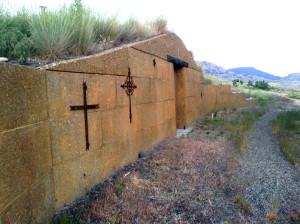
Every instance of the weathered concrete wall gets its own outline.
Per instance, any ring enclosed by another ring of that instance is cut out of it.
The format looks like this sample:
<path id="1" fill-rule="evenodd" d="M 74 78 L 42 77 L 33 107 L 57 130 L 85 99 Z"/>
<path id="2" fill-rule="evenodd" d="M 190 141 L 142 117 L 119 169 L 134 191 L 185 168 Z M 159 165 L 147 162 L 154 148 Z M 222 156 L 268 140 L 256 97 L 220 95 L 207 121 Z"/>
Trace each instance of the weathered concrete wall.
<path id="1" fill-rule="evenodd" d="M 111 70 L 101 70 L 95 66 L 92 72 L 89 65 L 96 59 L 91 57 L 92 62 L 86 61 L 88 63 L 78 65 L 75 61 L 68 69 L 68 64 L 64 64 L 64 69 L 68 71 L 75 67 L 83 73 L 76 73 L 47 71 L 47 75 L 49 102 L 49 111 L 51 131 L 51 143 L 53 151 L 53 160 L 55 191 L 55 208 L 60 208 L 66 203 L 70 202 L 87 192 L 93 186 L 102 180 L 114 171 L 138 157 L 138 151 L 145 151 L 155 144 L 176 134 L 174 86 L 173 65 L 159 58 L 156 58 L 156 66 L 152 66 L 154 57 L 131 48 L 121 49 L 118 55 L 122 58 L 126 67 L 118 69 L 119 64 L 115 64 L 115 58 L 109 54 L 116 55 L 114 51 L 104 56 L 111 59 L 106 61 L 106 66 Z M 83 105 L 83 95 L 82 84 L 85 80 L 88 87 L 87 94 L 88 104 L 99 104 L 99 109 L 89 110 L 88 115 L 89 120 L 90 146 L 89 152 L 85 150 L 85 133 L 83 111 L 69 111 L 69 105 Z M 132 110 L 133 118 L 131 124 L 129 118 L 129 100 L 125 90 L 120 87 L 126 78 L 128 67 L 130 67 L 134 82 L 137 86 L 132 97 Z"/>
<path id="2" fill-rule="evenodd" d="M 48 116 L 48 107 L 46 77 L 46 73 L 21 66 L 12 65 L 0 63 L 0 167 L 0 223 L 42 223 L 42 219 L 52 214 L 53 210 L 53 198 L 52 159 L 50 143 L 50 132 Z"/>
<path id="3" fill-rule="evenodd" d="M 253 104 L 256 100 L 244 101 L 244 94 L 237 93 L 232 94 L 229 85 L 206 85 L 201 72 L 196 70 L 196 64 L 180 39 L 174 34 L 168 34 L 138 43 L 111 50 L 95 55 L 46 66 L 41 70 L 0 63 L 0 223 L 44 223 L 55 210 L 83 195 L 96 184 L 119 168 L 137 158 L 139 151 L 146 151 L 156 144 L 176 135 L 176 128 L 187 127 L 206 113 L 226 107 L 234 107 Z M 83 93 L 82 84 L 85 80 L 87 87 L 87 104 L 99 104 L 99 109 L 88 109 L 88 119 L 90 150 L 86 150 L 84 114 L 82 110 L 70 111 L 70 105 L 83 105 Z M 129 121 L 129 99 L 121 85 L 125 81 L 129 66 L 136 86 L 132 98 L 132 122 Z M 173 64 L 167 61 L 167 54 L 189 62 L 189 67 L 175 70 Z"/>

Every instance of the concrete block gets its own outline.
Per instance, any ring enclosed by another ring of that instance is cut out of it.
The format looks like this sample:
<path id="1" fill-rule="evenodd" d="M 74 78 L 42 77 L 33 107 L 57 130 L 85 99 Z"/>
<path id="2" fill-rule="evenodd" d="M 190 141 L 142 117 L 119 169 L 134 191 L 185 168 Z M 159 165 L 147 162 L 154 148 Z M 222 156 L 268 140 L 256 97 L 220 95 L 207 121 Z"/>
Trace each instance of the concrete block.
<path id="1" fill-rule="evenodd" d="M 54 166 L 55 180 L 55 197 L 56 199 L 55 208 L 58 209 L 65 205 L 63 204 L 69 203 L 78 198 L 82 196 L 90 190 L 93 186 L 101 181 L 106 177 L 115 171 L 119 168 L 119 148 L 117 144 L 111 144 L 104 147 L 103 150 L 100 150 L 88 153 L 85 155 L 74 160 L 68 161 Z"/>
<path id="2" fill-rule="evenodd" d="M 95 104 L 99 104 L 99 109 L 91 109 L 87 111 L 91 112 L 100 111 L 112 109 L 117 106 L 116 93 L 116 81 L 114 76 L 104 75 L 91 75 L 71 73 L 55 72 L 47 72 L 48 91 L 49 101 L 49 113 L 51 119 L 82 114 L 83 110 L 73 111 L 70 110 L 70 106 L 79 105 L 83 105 L 83 83 L 85 80 L 87 87 L 87 105 Z"/>
<path id="3" fill-rule="evenodd" d="M 75 116 L 70 116 L 51 120 L 51 140 L 53 159 L 53 164 L 64 163 L 69 160 L 73 160 L 76 158 L 100 149 L 103 143 L 102 139 L 102 135 L 101 112 L 94 112 L 88 113 L 88 129 L 90 146 L 89 151 L 86 151 L 85 124 L 84 114 L 82 110 L 81 113 Z"/>
<path id="4" fill-rule="evenodd" d="M 39 122 L 43 120 L 47 119 L 47 111 L 48 105 L 47 98 L 46 83 L 45 72 L 40 71 L 23 66 L 14 65 L 6 63 L 0 63 L 0 132 L 3 131 Z"/>
<path id="5" fill-rule="evenodd" d="M 24 192 L 19 196 L 2 211 L 0 213 L 0 219 L 2 224 L 11 223 L 48 223 L 51 218 L 54 211 L 54 200 L 52 184 L 52 178 L 50 174 L 47 174 L 36 181 L 32 181 L 28 188 L 24 189 Z"/>
<path id="6" fill-rule="evenodd" d="M 123 46 L 125 47 L 120 47 L 109 50 L 96 54 L 89 56 L 74 59 L 65 61 L 59 63 L 55 63 L 41 67 L 41 69 L 56 71 L 82 73 L 93 74 L 97 73 L 98 74 L 123 75 L 126 77 L 129 65 L 128 60 L 128 46 Z"/>
<path id="7" fill-rule="evenodd" d="M 18 198 L 23 198 L 24 191 L 29 188 L 44 176 L 50 172 L 52 164 L 52 157 L 50 147 L 49 134 L 49 121 L 34 124 L 24 127 L 5 132 L 0 133 L 0 162 L 1 166 L 0 173 L 0 211 L 3 211 L 11 203 L 18 203 L 14 201 Z M 28 203 L 32 203 L 29 200 Z"/>

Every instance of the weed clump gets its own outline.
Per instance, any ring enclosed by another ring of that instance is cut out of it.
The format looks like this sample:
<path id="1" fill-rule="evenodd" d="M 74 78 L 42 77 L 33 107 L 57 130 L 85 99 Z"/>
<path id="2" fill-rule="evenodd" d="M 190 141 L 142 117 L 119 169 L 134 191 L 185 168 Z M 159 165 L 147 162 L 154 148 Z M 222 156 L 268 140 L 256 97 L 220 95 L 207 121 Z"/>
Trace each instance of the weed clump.
<path id="1" fill-rule="evenodd" d="M 247 202 L 245 197 L 244 196 L 242 197 L 238 197 L 234 199 L 234 202 L 242 209 L 248 214 L 251 214 L 252 213 L 252 209 L 250 205 Z"/>

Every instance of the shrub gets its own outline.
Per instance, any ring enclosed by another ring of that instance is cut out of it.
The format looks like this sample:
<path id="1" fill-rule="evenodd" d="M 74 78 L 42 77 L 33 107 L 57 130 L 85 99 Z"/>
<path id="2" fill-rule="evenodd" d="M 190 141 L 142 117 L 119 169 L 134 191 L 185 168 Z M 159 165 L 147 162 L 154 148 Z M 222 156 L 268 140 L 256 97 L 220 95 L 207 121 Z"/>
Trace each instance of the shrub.
<path id="1" fill-rule="evenodd" d="M 256 88 L 268 91 L 270 90 L 269 84 L 263 80 L 264 81 L 257 81 L 255 82 L 255 86 Z"/>
<path id="2" fill-rule="evenodd" d="M 250 80 L 249 80 L 247 85 L 249 86 L 253 86 L 253 82 Z"/>
<path id="3" fill-rule="evenodd" d="M 236 80 L 232 80 L 233 86 L 235 87 L 239 86 L 237 84 L 238 80 L 234 79 Z"/>
<path id="4" fill-rule="evenodd" d="M 7 58 L 17 59 L 23 62 L 27 61 L 28 53 L 30 47 L 30 43 L 28 42 L 28 38 L 30 35 L 30 28 L 29 21 L 30 17 L 28 13 L 25 9 L 20 10 L 17 14 L 13 16 L 6 12 L 0 9 L 0 56 L 9 57 Z"/>

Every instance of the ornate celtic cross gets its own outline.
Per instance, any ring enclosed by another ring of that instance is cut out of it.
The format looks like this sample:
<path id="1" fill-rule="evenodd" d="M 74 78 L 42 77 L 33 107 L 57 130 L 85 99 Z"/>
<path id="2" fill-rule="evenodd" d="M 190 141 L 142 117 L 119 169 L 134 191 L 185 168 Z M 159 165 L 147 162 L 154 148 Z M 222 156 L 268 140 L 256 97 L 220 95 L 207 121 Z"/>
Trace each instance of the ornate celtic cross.
<path id="1" fill-rule="evenodd" d="M 128 68 L 128 75 L 125 81 L 121 86 L 124 90 L 125 88 L 126 93 L 129 97 L 129 114 L 130 122 L 131 124 L 132 118 L 131 101 L 131 95 L 133 95 L 134 89 L 138 87 L 133 83 L 133 80 L 131 76 L 130 68 Z"/>

